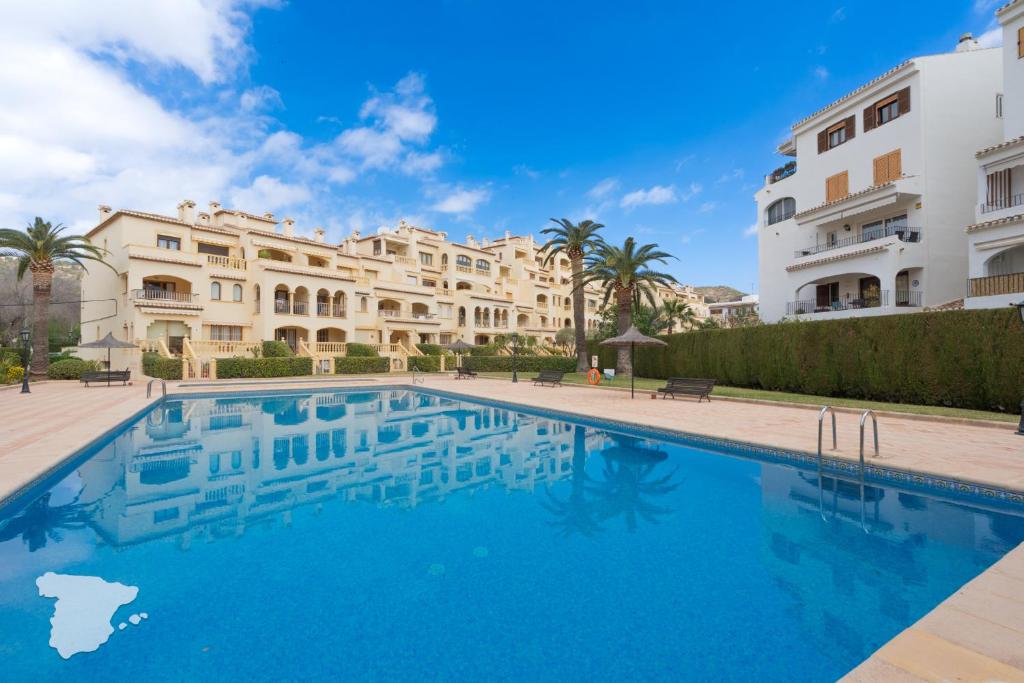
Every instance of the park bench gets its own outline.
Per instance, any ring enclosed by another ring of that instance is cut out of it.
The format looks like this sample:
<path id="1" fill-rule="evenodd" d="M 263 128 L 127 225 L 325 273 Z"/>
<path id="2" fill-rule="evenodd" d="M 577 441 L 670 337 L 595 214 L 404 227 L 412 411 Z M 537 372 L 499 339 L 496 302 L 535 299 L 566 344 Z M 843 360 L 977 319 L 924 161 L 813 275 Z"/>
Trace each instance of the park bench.
<path id="1" fill-rule="evenodd" d="M 560 386 L 565 373 L 560 371 L 541 371 L 533 380 L 535 386 L 539 385 L 543 386 L 548 383 L 552 386 Z"/>
<path id="2" fill-rule="evenodd" d="M 667 379 L 666 386 L 657 390 L 660 393 L 666 398 L 671 395 L 673 400 L 677 394 L 681 395 L 698 396 L 698 402 L 701 402 L 705 397 L 710 402 L 710 394 L 715 386 L 715 379 L 697 379 L 673 377 Z"/>
<path id="3" fill-rule="evenodd" d="M 121 371 L 99 371 L 83 373 L 80 378 L 80 382 L 85 384 L 86 388 L 91 383 L 107 383 L 108 387 L 112 382 L 122 382 L 123 385 L 127 385 L 130 380 L 130 370 L 125 370 Z"/>

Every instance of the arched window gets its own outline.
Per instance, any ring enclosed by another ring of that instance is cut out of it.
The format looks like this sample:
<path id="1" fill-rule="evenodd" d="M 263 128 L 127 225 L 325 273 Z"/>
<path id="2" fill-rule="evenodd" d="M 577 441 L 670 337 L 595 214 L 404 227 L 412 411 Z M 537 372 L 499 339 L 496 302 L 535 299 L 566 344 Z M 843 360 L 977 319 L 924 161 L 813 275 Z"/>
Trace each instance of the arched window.
<path id="1" fill-rule="evenodd" d="M 787 220 L 795 214 L 795 199 L 787 197 L 778 200 L 770 205 L 767 210 L 767 224 L 770 225 Z"/>
<path id="2" fill-rule="evenodd" d="M 213 282 L 211 285 L 211 300 L 221 300 L 221 284 L 218 282 Z"/>
<path id="3" fill-rule="evenodd" d="M 490 270 L 490 263 L 483 259 L 478 259 L 476 262 L 476 268 L 482 270 Z"/>
<path id="4" fill-rule="evenodd" d="M 368 298 L 364 296 L 360 300 L 360 312 L 367 312 L 368 308 Z"/>
<path id="5" fill-rule="evenodd" d="M 460 266 L 468 267 L 472 267 L 472 260 L 469 256 L 463 255 L 456 255 L 456 264 Z"/>
<path id="6" fill-rule="evenodd" d="M 254 292 L 255 312 L 260 314 L 260 294 L 261 292 L 260 285 L 256 284 Z"/>
<path id="7" fill-rule="evenodd" d="M 441 259 L 442 266 L 443 265 L 447 265 L 448 263 L 448 255 L 446 254 L 442 254 Z"/>
<path id="8" fill-rule="evenodd" d="M 233 301 L 238 302 L 242 302 L 242 296 L 243 292 L 241 284 L 234 284 L 232 290 L 232 297 Z"/>

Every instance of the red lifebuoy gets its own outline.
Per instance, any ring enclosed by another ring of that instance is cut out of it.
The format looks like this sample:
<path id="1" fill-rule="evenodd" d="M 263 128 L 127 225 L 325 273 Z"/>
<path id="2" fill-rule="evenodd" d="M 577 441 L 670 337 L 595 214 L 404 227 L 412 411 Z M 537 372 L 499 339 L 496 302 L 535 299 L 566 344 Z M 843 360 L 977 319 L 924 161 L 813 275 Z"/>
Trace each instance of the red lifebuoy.
<path id="1" fill-rule="evenodd" d="M 600 383 L 600 372 L 595 368 L 593 368 L 588 371 L 587 378 L 589 385 L 596 385 Z"/>

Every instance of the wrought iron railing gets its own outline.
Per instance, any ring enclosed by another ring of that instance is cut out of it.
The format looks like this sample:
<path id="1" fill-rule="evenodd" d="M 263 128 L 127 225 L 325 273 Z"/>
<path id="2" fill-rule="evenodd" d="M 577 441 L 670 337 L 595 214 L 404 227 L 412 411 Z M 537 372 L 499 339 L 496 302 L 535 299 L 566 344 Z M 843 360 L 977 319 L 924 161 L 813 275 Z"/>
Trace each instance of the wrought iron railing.
<path id="1" fill-rule="evenodd" d="M 921 241 L 922 229 L 917 227 L 911 227 L 900 225 L 895 225 L 873 230 L 868 230 L 857 236 L 833 240 L 829 242 L 814 245 L 794 252 L 794 256 L 798 258 L 857 244 L 865 243 L 888 237 L 895 236 L 903 242 L 916 243 Z"/>
<path id="2" fill-rule="evenodd" d="M 876 292 L 853 296 L 847 294 L 826 302 L 820 302 L 816 299 L 812 300 L 800 300 L 787 303 L 787 315 L 799 315 L 883 307 L 889 305 L 890 295 L 889 290 L 880 290 Z"/>
<path id="3" fill-rule="evenodd" d="M 769 175 L 768 180 L 770 184 L 776 183 L 795 174 L 797 169 L 797 161 L 791 161 L 781 167 L 777 168 Z"/>
<path id="4" fill-rule="evenodd" d="M 982 203 L 980 207 L 981 213 L 987 213 L 1000 210 L 1024 205 L 1024 193 L 1007 196 L 1009 197 L 999 199 L 993 202 Z"/>

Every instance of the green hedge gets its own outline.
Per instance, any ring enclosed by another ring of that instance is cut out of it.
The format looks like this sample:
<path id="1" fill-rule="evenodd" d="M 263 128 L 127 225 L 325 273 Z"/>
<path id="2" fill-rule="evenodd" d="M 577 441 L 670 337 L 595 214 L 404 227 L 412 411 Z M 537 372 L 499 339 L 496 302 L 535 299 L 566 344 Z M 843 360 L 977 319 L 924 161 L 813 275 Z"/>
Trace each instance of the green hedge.
<path id="1" fill-rule="evenodd" d="M 440 355 L 428 355 L 418 357 L 410 356 L 408 359 L 408 369 L 423 372 L 440 372 Z"/>
<path id="2" fill-rule="evenodd" d="M 810 394 L 916 404 L 1016 412 L 1024 395 L 1024 329 L 1015 309 L 970 310 L 788 323 L 735 329 L 699 331 L 663 337 L 669 347 L 636 349 L 636 376 L 658 378 L 673 376 L 712 378 L 725 385 Z M 602 367 L 614 367 L 616 350 L 590 343 L 588 352 L 600 354 Z"/>
<path id="3" fill-rule="evenodd" d="M 545 356 L 519 356 L 517 360 L 517 372 L 538 372 L 544 370 L 575 372 L 576 366 L 576 358 Z M 483 372 L 512 372 L 512 356 L 470 356 L 463 358 L 463 366 L 474 371 Z"/>
<path id="4" fill-rule="evenodd" d="M 437 344 L 421 343 L 417 343 L 416 346 L 419 351 L 429 356 L 439 356 L 444 355 L 444 348 Z"/>
<path id="5" fill-rule="evenodd" d="M 357 374 L 382 373 L 390 371 L 390 360 L 386 357 L 355 357 L 335 357 L 335 374 Z"/>
<path id="6" fill-rule="evenodd" d="M 142 362 L 143 372 L 146 376 L 154 378 L 159 378 L 167 380 L 178 380 L 182 379 L 182 358 L 167 358 L 163 357 L 157 353 L 149 352 L 143 354 Z"/>
<path id="7" fill-rule="evenodd" d="M 291 357 L 294 355 L 287 343 L 279 340 L 268 340 L 262 342 L 262 356 L 265 358 L 274 358 Z"/>
<path id="8" fill-rule="evenodd" d="M 235 357 L 217 360 L 217 379 L 244 378 L 258 378 L 304 376 L 313 374 L 313 359 L 309 357 L 271 357 L 257 358 Z"/>
<path id="9" fill-rule="evenodd" d="M 90 361 L 72 358 L 59 360 L 49 365 L 47 371 L 47 377 L 50 379 L 65 380 L 75 380 L 79 379 L 83 373 L 96 371 L 99 370 L 99 364 L 94 361 Z"/>
<path id="10" fill-rule="evenodd" d="M 351 358 L 362 357 L 367 357 L 374 358 L 379 357 L 379 354 L 374 347 L 368 344 L 358 343 L 348 343 L 346 346 L 346 356 Z"/>

